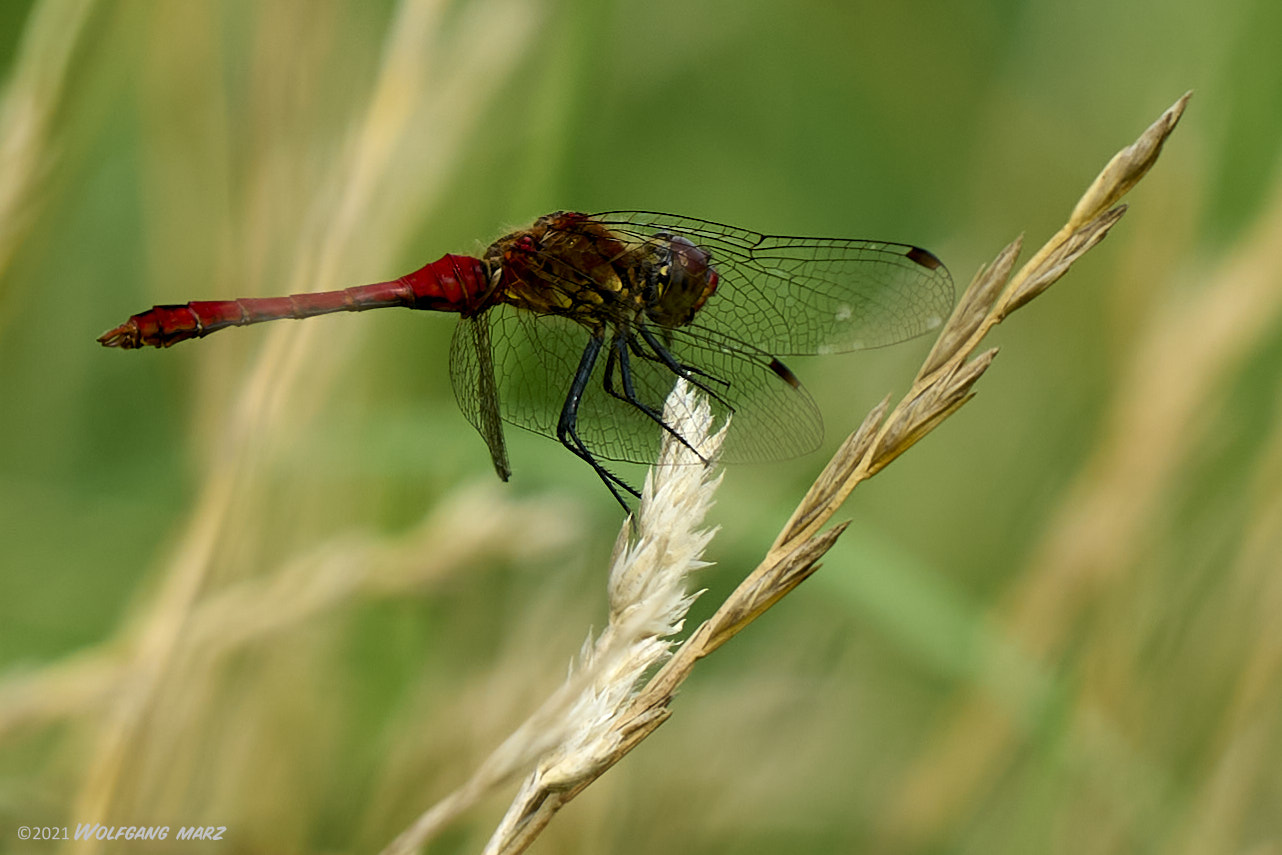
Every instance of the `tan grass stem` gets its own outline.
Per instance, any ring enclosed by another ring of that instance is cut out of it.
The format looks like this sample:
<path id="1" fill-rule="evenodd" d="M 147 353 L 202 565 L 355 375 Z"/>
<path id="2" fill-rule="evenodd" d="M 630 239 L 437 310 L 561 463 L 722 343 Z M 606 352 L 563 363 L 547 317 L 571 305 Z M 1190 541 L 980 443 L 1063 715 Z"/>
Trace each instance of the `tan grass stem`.
<path id="1" fill-rule="evenodd" d="M 346 533 L 317 545 L 312 551 L 295 557 L 276 570 L 231 584 L 201 599 L 190 614 L 182 642 L 183 655 L 209 662 L 305 623 L 362 602 L 419 593 L 460 570 L 493 561 L 532 561 L 561 551 L 580 536 L 566 521 L 576 517 L 566 506 L 546 500 L 516 502 L 506 498 L 498 483 L 447 495 L 423 521 L 396 539 Z M 132 684 L 143 653 L 135 648 L 138 638 L 122 635 L 42 667 L 12 671 L 0 677 L 0 739 L 16 730 L 73 718 L 102 707 Z"/>
<path id="2" fill-rule="evenodd" d="M 597 737 L 598 744 L 614 746 L 606 755 L 595 754 L 571 775 L 546 776 L 548 758 L 542 759 L 519 793 L 486 849 L 487 855 L 514 855 L 525 850 L 558 811 L 667 719 L 677 688 L 688 678 L 697 662 L 724 644 L 819 568 L 817 563 L 845 529 L 846 523 L 823 529 L 858 483 L 875 475 L 973 397 L 973 386 L 992 363 L 997 350 L 976 351 L 989 331 L 1056 282 L 1077 259 L 1101 240 L 1126 211 L 1115 203 L 1148 172 L 1183 112 L 1190 95 L 1184 95 L 1137 139 L 1113 158 L 1086 191 L 1067 222 L 1012 278 L 1011 273 L 1022 242 L 1015 241 L 975 275 L 907 392 L 892 409 L 888 399 L 879 404 L 841 446 L 800 503 L 759 566 L 748 575 L 709 620 L 699 626 L 625 707 L 608 718 L 609 737 Z M 412 852 L 407 832 L 386 853 Z M 626 690 L 631 693 L 633 674 L 627 674 Z"/>
<path id="3" fill-rule="evenodd" d="M 1211 404 L 1249 358 L 1268 338 L 1282 313 L 1282 241 L 1282 180 L 1277 180 L 1256 226 L 1206 278 L 1206 286 L 1169 304 L 1142 330 L 1113 396 L 1095 453 L 1084 463 L 1013 586 L 993 612 L 992 626 L 1040 662 L 1057 662 L 1084 615 L 1134 572 L 1149 539 L 1145 535 L 1194 450 L 1208 438 Z M 983 688 L 968 691 L 898 785 L 879 832 L 886 845 L 921 845 L 943 833 L 969 804 L 994 785 L 1011 763 L 1019 740 L 1021 711 L 996 703 Z"/>
<path id="4" fill-rule="evenodd" d="M 0 102 L 0 214 L 0 282 L 6 282 L 5 275 L 26 230 L 36 215 L 35 195 L 58 152 L 50 143 L 50 129 L 59 105 L 70 63 L 94 6 L 93 0 L 43 0 L 32 7 L 12 71 Z"/>
<path id="5" fill-rule="evenodd" d="M 716 460 L 726 426 L 711 435 L 711 411 L 703 397 L 682 382 L 677 384 L 665 407 L 665 419 L 700 455 L 669 435 L 664 439 L 659 463 L 647 475 L 637 516 L 625 524 L 617 540 L 609 576 L 609 616 L 603 631 L 585 641 L 577 664 L 563 685 L 524 723 L 491 754 L 466 784 L 425 812 L 384 850 L 384 855 L 401 855 L 416 851 L 454 817 L 497 786 L 535 765 L 487 846 L 486 853 L 508 852 L 532 839 L 556 811 L 560 794 L 594 778 L 614 757 L 623 738 L 614 724 L 628 710 L 640 679 L 668 658 L 673 636 L 681 630 L 688 609 L 698 594 L 687 591 L 687 576 L 705 565 L 701 554 L 716 531 L 700 528 L 721 478 L 699 460 Z"/>
<path id="6" fill-rule="evenodd" d="M 332 288 L 347 271 L 358 242 L 389 252 L 429 206 L 498 85 L 511 72 L 535 30 L 531 6 L 511 0 L 490 0 L 468 8 L 454 37 L 469 49 L 444 56 L 439 79 L 430 79 L 423 66 L 428 57 L 438 57 L 439 17 L 445 6 L 438 0 L 405 0 L 391 22 L 380 68 L 365 108 L 356 118 L 352 144 L 332 174 L 333 188 L 316 194 L 309 240 L 305 236 L 291 261 L 297 278 L 287 290 Z M 278 447 L 288 412 L 309 412 L 334 377 L 335 340 L 301 327 L 273 331 L 222 427 L 225 442 L 207 457 L 212 461 L 200 495 L 157 594 L 132 626 L 130 677 L 127 690 L 116 694 L 100 719 L 101 724 L 82 787 L 71 812 L 86 822 L 108 822 L 147 737 L 146 723 L 155 710 L 193 617 L 213 580 L 212 569 L 227 544 L 252 541 L 262 532 L 228 531 L 234 515 L 261 503 L 267 468 L 261 458 Z M 430 159 L 423 156 L 423 138 L 434 140 Z M 471 46 L 484 42 L 489 49 L 477 52 Z M 447 128 L 439 119 L 445 114 L 452 120 Z M 297 382 L 305 372 L 312 383 Z"/>
<path id="7" fill-rule="evenodd" d="M 1195 793 L 1189 798 L 1190 809 L 1177 819 L 1171 838 L 1182 842 L 1176 851 L 1191 854 L 1240 850 L 1255 833 L 1251 811 L 1256 794 L 1269 791 L 1276 779 L 1276 761 L 1269 744 L 1276 743 L 1277 723 L 1282 720 L 1282 634 L 1282 573 L 1278 572 L 1282 541 L 1282 430 L 1282 418 L 1278 418 L 1252 478 L 1249 504 L 1243 516 L 1249 521 L 1236 559 L 1225 575 L 1235 589 L 1231 619 L 1240 637 L 1251 640 L 1240 668 L 1226 695 L 1228 704 L 1210 742 L 1214 749 L 1206 773 L 1198 776 Z M 1274 397 L 1274 413 L 1282 413 L 1282 388 Z"/>

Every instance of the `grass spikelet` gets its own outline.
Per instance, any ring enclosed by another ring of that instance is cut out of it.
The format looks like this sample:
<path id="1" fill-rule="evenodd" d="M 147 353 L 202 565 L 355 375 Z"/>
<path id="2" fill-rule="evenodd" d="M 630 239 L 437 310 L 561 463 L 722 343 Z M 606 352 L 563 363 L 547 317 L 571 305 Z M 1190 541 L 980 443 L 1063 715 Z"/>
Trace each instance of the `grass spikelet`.
<path id="1" fill-rule="evenodd" d="M 1059 279 L 1076 260 L 1103 238 L 1126 210 L 1114 204 L 1149 170 L 1191 96 L 1185 94 L 1134 143 L 1114 157 L 1075 207 L 1072 219 L 1011 278 L 1022 241 L 1013 242 L 975 276 L 907 392 L 893 409 L 883 400 L 843 444 L 818 477 L 760 564 L 669 658 L 667 633 L 676 632 L 691 597 L 675 590 L 658 556 L 683 556 L 693 570 L 709 533 L 696 531 L 707 505 L 687 502 L 695 490 L 715 487 L 715 480 L 699 488 L 670 486 L 662 466 L 647 481 L 636 543 L 616 546 L 611 578 L 611 623 L 591 648 L 585 647 L 582 667 L 616 683 L 589 681 L 572 705 L 572 730 L 536 764 L 486 848 L 487 855 L 522 853 L 560 808 L 668 719 L 674 695 L 698 661 L 724 644 L 817 570 L 821 558 L 845 530 L 846 523 L 823 529 L 853 489 L 885 467 L 974 397 L 974 385 L 996 358 L 997 349 L 978 350 L 988 332 Z M 663 659 L 667 660 L 638 693 L 634 688 L 640 676 Z M 661 634 L 625 634 L 627 625 Z M 673 527 L 666 531 L 655 527 L 660 521 Z M 664 454 L 675 453 L 669 441 Z M 702 470 L 695 465 L 675 469 Z"/>
<path id="2" fill-rule="evenodd" d="M 626 521 L 616 543 L 608 580 L 609 619 L 601 634 L 586 639 L 576 664 L 562 686 L 490 756 L 469 782 L 426 812 L 384 851 L 386 855 L 414 852 L 448 820 L 483 794 L 533 762 L 534 766 L 486 847 L 486 853 L 519 852 L 546 826 L 559 807 L 621 757 L 638 722 L 631 710 L 640 681 L 669 658 L 675 634 L 681 632 L 688 609 L 700 593 L 687 590 L 687 576 L 706 565 L 701 556 L 716 530 L 701 528 L 721 479 L 714 466 L 726 427 L 710 434 L 712 418 L 707 401 L 684 382 L 678 382 L 666 403 L 665 419 L 693 448 L 668 435 L 663 443 L 658 464 L 647 474 L 636 519 Z M 666 716 L 662 711 L 646 721 Z"/>
<path id="3" fill-rule="evenodd" d="M 707 401 L 684 382 L 678 382 L 665 407 L 665 420 L 693 445 L 693 451 L 671 435 L 665 436 L 658 464 L 647 475 L 631 541 L 617 551 L 609 575 L 610 621 L 599 637 L 585 644 L 579 667 L 586 683 L 568 712 L 565 740 L 539 760 L 485 849 L 486 855 L 522 851 L 580 785 L 585 786 L 618 759 L 627 731 L 619 729 L 642 677 L 669 658 L 673 635 L 681 631 L 686 613 L 698 594 L 687 592 L 686 577 L 707 564 L 700 558 L 716 530 L 700 528 L 721 479 L 710 466 L 701 465 L 699 460 L 715 461 L 726 427 L 709 436 L 712 418 Z"/>

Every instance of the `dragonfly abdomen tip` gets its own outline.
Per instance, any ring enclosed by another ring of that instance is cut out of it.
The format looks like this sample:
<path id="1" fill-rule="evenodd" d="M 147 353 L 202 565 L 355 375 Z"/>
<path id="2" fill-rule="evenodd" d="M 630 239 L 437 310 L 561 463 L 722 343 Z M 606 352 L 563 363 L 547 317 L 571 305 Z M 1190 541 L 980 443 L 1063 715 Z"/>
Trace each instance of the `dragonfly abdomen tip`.
<path id="1" fill-rule="evenodd" d="M 131 321 L 116 327 L 99 336 L 97 341 L 106 347 L 116 347 L 124 349 L 135 349 L 142 346 L 137 326 Z"/>

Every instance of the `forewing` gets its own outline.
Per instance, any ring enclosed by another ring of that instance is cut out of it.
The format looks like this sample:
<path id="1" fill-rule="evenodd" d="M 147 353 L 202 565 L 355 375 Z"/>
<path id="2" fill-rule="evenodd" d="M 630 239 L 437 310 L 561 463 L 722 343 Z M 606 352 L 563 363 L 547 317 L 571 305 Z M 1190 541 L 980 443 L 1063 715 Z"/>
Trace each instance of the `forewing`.
<path id="1" fill-rule="evenodd" d="M 771 236 L 699 219 L 648 212 L 608 212 L 591 216 L 631 241 L 644 243 L 659 233 L 680 234 L 709 252 L 720 279 L 717 291 L 696 317 L 694 325 L 777 355 L 825 354 L 878 347 L 910 339 L 939 327 L 951 310 L 954 289 L 948 271 L 931 252 L 910 245 L 870 240 Z"/>

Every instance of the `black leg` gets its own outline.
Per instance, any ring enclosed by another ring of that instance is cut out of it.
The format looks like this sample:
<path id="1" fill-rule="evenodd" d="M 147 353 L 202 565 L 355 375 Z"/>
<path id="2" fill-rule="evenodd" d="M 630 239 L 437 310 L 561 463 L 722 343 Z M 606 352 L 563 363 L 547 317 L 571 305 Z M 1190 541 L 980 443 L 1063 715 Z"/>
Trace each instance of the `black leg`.
<path id="1" fill-rule="evenodd" d="M 584 351 L 560 415 L 556 436 L 564 446 L 591 466 L 627 513 L 632 512 L 620 493 L 619 488 L 640 499 L 640 493 L 620 478 L 604 468 L 584 445 L 577 433 L 577 416 L 582 397 L 604 341 L 602 334 L 593 334 Z"/>
<path id="2" fill-rule="evenodd" d="M 689 443 L 687 439 L 666 422 L 661 414 L 638 398 L 635 392 L 629 354 L 629 337 L 616 333 L 612 340 L 605 370 L 604 387 L 608 394 L 635 407 L 686 447 L 706 465 L 708 461 Z M 613 383 L 613 376 L 617 367 L 623 388 L 622 394 L 615 390 Z"/>
<path id="3" fill-rule="evenodd" d="M 728 382 L 706 374 L 706 373 L 681 364 L 672 355 L 658 340 L 650 330 L 644 326 L 640 326 L 639 331 L 641 336 L 654 352 L 654 356 L 674 373 L 705 393 L 722 405 L 730 413 L 734 412 L 733 406 L 705 383 L 695 378 L 694 374 L 700 374 L 713 381 L 728 387 Z"/>
<path id="4" fill-rule="evenodd" d="M 731 383 L 698 368 L 684 363 L 677 362 L 665 345 L 658 343 L 658 339 L 651 332 L 649 337 L 653 338 L 653 347 L 663 354 L 663 358 L 645 351 L 638 343 L 635 337 L 630 339 L 631 352 L 637 356 L 652 362 L 660 362 L 672 370 L 680 372 L 680 376 L 693 382 L 693 376 L 703 377 L 728 389 Z"/>

